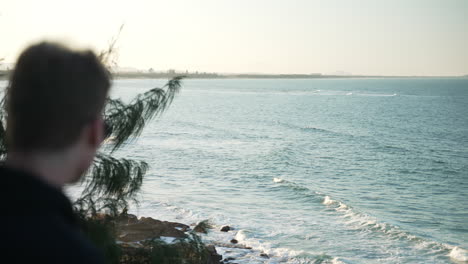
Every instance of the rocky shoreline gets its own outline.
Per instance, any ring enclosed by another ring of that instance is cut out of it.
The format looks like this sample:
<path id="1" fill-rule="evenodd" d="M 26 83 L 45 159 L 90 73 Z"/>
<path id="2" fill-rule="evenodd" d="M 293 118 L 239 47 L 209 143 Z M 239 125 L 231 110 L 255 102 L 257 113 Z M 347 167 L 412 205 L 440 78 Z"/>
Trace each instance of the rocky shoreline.
<path id="1" fill-rule="evenodd" d="M 180 223 L 156 220 L 150 217 L 140 217 L 130 214 L 126 214 L 118 217 L 114 220 L 117 243 L 121 249 L 122 255 L 120 263 L 178 263 L 211 264 L 237 263 L 237 258 L 241 256 L 252 255 L 262 258 L 266 260 L 270 257 L 262 252 L 257 252 L 251 248 L 241 244 L 235 238 L 236 232 L 230 226 L 224 226 L 216 228 L 205 221 L 195 224 L 188 225 Z M 203 242 L 201 236 L 209 232 L 216 232 L 225 233 L 231 239 L 227 241 L 217 241 Z"/>

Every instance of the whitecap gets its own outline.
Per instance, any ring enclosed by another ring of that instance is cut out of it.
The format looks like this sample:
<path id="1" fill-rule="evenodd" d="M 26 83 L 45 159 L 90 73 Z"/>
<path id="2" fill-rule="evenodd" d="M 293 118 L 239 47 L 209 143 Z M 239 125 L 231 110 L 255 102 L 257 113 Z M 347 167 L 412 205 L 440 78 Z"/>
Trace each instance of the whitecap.
<path id="1" fill-rule="evenodd" d="M 343 203 L 339 202 L 339 207 L 335 210 L 340 211 L 345 211 L 349 209 L 347 205 Z"/>
<path id="2" fill-rule="evenodd" d="M 468 262 L 468 251 L 462 248 L 458 247 L 454 247 L 450 252 L 449 257 L 454 260 L 462 262 Z"/>
<path id="3" fill-rule="evenodd" d="M 249 231 L 245 230 L 239 230 L 234 237 L 240 245 L 252 248 L 251 252 L 258 256 L 259 252 L 267 254 L 269 257 L 269 263 L 277 263 L 286 262 L 290 263 L 297 256 L 305 254 L 305 251 L 298 251 L 288 248 L 274 247 L 269 243 L 260 239 L 255 238 L 249 236 Z M 251 262 L 253 256 L 250 256 L 250 261 L 246 256 L 241 259 L 237 259 L 238 263 L 242 263 L 242 259 L 246 260 L 245 264 L 246 263 L 256 263 L 258 262 Z M 266 260 L 261 257 L 257 257 L 257 260 L 261 262 L 258 263 L 263 263 Z"/>
<path id="4" fill-rule="evenodd" d="M 329 197 L 330 196 L 325 196 L 323 203 L 325 205 L 330 205 L 335 203 L 336 202 Z"/>
<path id="5" fill-rule="evenodd" d="M 414 243 L 414 247 L 420 249 L 428 249 L 434 252 L 446 252 L 450 250 L 449 258 L 464 263 L 468 261 L 468 251 L 458 247 L 453 248 L 452 246 L 441 244 L 437 242 L 425 239 L 414 235 L 401 229 L 397 226 L 382 222 L 381 222 L 376 218 L 360 212 L 356 211 L 342 202 L 331 199 L 329 195 L 324 197 L 323 204 L 333 208 L 338 212 L 343 213 L 342 217 L 345 219 L 345 223 L 355 230 L 379 232 L 386 234 L 388 237 L 393 238 L 405 239 Z"/>
<path id="6" fill-rule="evenodd" d="M 332 259 L 331 263 L 334 264 L 352 264 L 353 262 L 348 261 L 350 260 L 346 260 L 342 258 L 340 258 L 336 257 Z"/>

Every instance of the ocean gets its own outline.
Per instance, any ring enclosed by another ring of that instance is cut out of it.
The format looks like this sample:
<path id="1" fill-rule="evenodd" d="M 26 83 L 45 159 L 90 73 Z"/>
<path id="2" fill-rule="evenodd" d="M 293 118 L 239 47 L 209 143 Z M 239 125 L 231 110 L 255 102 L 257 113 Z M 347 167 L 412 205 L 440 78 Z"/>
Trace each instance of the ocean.
<path id="1" fill-rule="evenodd" d="M 129 211 L 134 214 L 190 224 L 207 219 L 215 226 L 229 225 L 235 230 L 225 233 L 213 230 L 204 240 L 229 242 L 233 237 L 243 245 L 254 248 L 251 252 L 219 247 L 218 251 L 225 256 L 234 256 L 236 263 L 468 263 L 468 233 L 468 78 L 371 78 L 367 79 L 231 79 L 185 80 L 182 89 L 167 112 L 149 123 L 140 137 L 129 141 L 116 155 L 147 161 L 151 167 L 145 178 L 139 206 Z M 164 84 L 165 80 L 123 79 L 114 81 L 112 96 L 129 100 L 139 93 Z M 259 251 L 267 254 L 268 258 L 259 256 Z"/>

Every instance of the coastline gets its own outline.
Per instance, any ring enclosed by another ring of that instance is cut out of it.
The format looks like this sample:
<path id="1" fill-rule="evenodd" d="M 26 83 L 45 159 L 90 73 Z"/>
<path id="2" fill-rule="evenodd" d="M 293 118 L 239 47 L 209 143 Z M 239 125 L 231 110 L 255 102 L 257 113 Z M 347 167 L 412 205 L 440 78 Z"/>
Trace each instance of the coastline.
<path id="1" fill-rule="evenodd" d="M 256 258 L 260 261 L 270 259 L 269 255 L 261 251 L 256 250 L 243 244 L 237 240 L 238 230 L 229 226 L 214 226 L 207 221 L 187 225 L 182 223 L 157 220 L 150 217 L 138 217 L 132 214 L 121 215 L 114 219 L 115 223 L 115 230 L 117 239 L 116 243 L 120 247 L 122 254 L 120 259 L 120 263 L 154 263 L 154 254 L 158 255 L 158 261 L 174 263 L 178 261 L 182 263 L 217 264 L 237 263 L 236 260 L 246 258 L 251 259 Z M 215 239 L 206 239 L 206 235 L 214 233 Z"/>
<path id="2" fill-rule="evenodd" d="M 442 79 L 463 78 L 468 78 L 468 75 L 452 76 L 409 76 L 375 75 L 334 75 L 312 74 L 229 74 L 207 73 L 189 73 L 179 72 L 175 73 L 159 72 L 115 72 L 113 75 L 115 79 L 170 79 L 179 76 L 184 76 L 184 79 L 387 79 L 431 79 L 438 78 Z M 2 70 L 0 73 L 0 80 L 8 80 L 11 70 L 9 71 Z"/>
<path id="3" fill-rule="evenodd" d="M 468 76 L 397 76 L 375 75 L 333 75 L 311 74 L 219 74 L 215 73 L 199 74 L 176 73 L 172 74 L 164 73 L 143 73 L 145 72 L 127 73 L 121 72 L 114 75 L 116 79 L 168 79 L 183 75 L 185 79 L 386 79 L 384 78 L 393 79 L 417 79 L 426 78 L 430 79 L 437 78 L 468 78 Z"/>

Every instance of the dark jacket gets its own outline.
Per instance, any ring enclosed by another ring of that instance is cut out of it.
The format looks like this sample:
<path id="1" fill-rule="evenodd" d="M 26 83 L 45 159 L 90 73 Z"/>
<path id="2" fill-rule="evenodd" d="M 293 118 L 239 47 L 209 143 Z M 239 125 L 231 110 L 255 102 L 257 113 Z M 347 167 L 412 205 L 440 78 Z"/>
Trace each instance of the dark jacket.
<path id="1" fill-rule="evenodd" d="M 1 203 L 0 226 L 0 255 L 3 260 L 12 263 L 104 263 L 102 255 L 81 233 L 69 199 L 59 190 L 47 184 L 35 176 L 25 172 L 8 168 L 1 166 L 0 171 L 0 199 Z"/>

